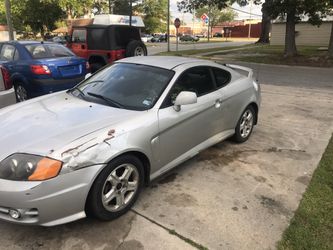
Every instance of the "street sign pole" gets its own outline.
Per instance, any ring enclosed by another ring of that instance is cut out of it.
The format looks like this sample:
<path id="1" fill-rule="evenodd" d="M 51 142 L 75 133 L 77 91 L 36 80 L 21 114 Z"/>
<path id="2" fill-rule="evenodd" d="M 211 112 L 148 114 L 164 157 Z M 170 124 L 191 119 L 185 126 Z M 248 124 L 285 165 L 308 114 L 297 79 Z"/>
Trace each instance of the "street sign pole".
<path id="1" fill-rule="evenodd" d="M 176 51 L 178 51 L 178 45 L 179 41 L 178 32 L 178 28 L 176 28 Z"/>
<path id="2" fill-rule="evenodd" d="M 170 52 L 170 0 L 168 0 L 168 5 L 167 9 L 168 7 L 167 16 L 167 43 L 168 43 L 167 47 L 167 51 Z"/>
<path id="3" fill-rule="evenodd" d="M 176 18 L 174 21 L 174 25 L 176 29 L 176 51 L 178 51 L 178 42 L 179 44 L 178 37 L 179 39 L 178 34 L 179 32 L 178 31 L 181 24 L 181 22 L 179 18 Z"/>

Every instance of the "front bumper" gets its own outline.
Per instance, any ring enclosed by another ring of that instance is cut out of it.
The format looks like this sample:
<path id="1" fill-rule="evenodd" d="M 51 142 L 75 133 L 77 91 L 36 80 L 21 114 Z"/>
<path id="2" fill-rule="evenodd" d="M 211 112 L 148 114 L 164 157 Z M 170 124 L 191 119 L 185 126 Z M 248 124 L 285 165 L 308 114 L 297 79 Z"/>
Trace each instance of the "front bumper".
<path id="1" fill-rule="evenodd" d="M 94 179 L 105 165 L 96 165 L 60 175 L 55 178 L 41 182 L 27 182 L 11 181 L 0 179 L 0 219 L 5 221 L 23 224 L 49 226 L 53 226 L 66 223 L 86 217 L 85 210 L 86 199 Z M 9 210 L 15 210 L 21 213 L 20 219 L 13 219 L 9 214 Z"/>
<path id="2" fill-rule="evenodd" d="M 11 89 L 3 91 L 0 91 L 0 108 L 2 108 L 12 104 L 14 104 L 16 103 L 16 99 L 15 92 L 14 88 L 11 88 Z"/>

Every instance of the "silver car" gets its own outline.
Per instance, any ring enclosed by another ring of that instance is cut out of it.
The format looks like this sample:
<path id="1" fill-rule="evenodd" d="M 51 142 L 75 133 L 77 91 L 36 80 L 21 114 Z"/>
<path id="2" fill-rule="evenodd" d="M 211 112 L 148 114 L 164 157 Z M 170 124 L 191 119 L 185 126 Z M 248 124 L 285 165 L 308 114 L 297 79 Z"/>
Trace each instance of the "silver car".
<path id="1" fill-rule="evenodd" d="M 260 105 L 260 87 L 252 78 L 253 73 L 250 69 L 231 65 L 222 65 L 209 61 L 195 59 L 172 57 L 135 57 L 121 60 L 101 70 L 70 90 L 41 97 L 0 110 L 0 219 L 23 224 L 32 224 L 51 226 L 70 222 L 90 215 L 102 220 L 111 220 L 127 212 L 136 200 L 143 186 L 205 149 L 231 136 L 236 142 L 244 142 L 249 138 L 258 119 L 258 112 Z"/>

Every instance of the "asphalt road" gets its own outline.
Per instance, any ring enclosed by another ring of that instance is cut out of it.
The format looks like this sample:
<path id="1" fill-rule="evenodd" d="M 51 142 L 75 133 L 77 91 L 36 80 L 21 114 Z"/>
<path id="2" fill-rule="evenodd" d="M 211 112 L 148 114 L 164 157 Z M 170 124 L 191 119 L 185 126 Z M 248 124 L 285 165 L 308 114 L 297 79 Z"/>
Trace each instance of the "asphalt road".
<path id="1" fill-rule="evenodd" d="M 221 42 L 201 43 L 180 43 L 178 49 L 181 51 L 185 50 L 202 49 L 219 48 L 236 46 L 240 46 L 253 43 L 253 41 L 233 41 L 231 42 Z M 149 43 L 147 48 L 148 50 L 148 55 L 153 55 L 158 54 L 158 53 L 167 51 L 167 43 L 154 43 L 156 44 Z M 171 43 L 171 51 L 176 51 L 176 45 L 175 43 Z"/>
<path id="2" fill-rule="evenodd" d="M 266 84 L 280 86 L 288 86 L 315 89 L 333 88 L 333 68 L 305 67 L 292 66 L 272 65 L 263 64 L 247 63 L 236 63 L 250 68 L 254 69 L 254 77 L 262 84 Z"/>

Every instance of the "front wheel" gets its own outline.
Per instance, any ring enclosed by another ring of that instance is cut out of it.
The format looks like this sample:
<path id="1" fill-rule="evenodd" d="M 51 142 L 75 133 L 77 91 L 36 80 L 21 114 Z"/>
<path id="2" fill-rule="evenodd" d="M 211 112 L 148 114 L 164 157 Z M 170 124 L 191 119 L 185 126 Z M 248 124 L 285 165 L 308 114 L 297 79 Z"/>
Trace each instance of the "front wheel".
<path id="1" fill-rule="evenodd" d="M 235 142 L 242 143 L 248 140 L 252 133 L 254 127 L 256 114 L 255 110 L 250 106 L 248 106 L 242 114 L 239 120 L 235 129 L 235 135 L 234 133 L 233 139 Z"/>
<path id="2" fill-rule="evenodd" d="M 88 197 L 86 206 L 87 214 L 102 220 L 112 220 L 117 218 L 127 212 L 133 205 L 137 199 L 143 186 L 143 166 L 140 160 L 134 156 L 130 155 L 125 155 L 117 158 L 108 164 L 108 165 L 99 175 L 95 181 L 91 189 Z"/>

